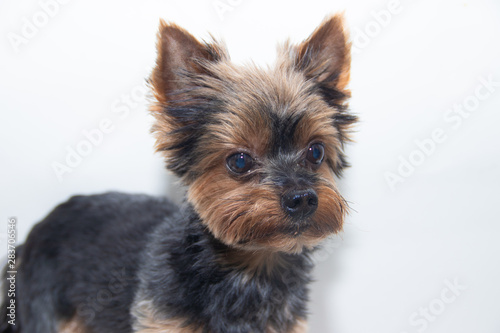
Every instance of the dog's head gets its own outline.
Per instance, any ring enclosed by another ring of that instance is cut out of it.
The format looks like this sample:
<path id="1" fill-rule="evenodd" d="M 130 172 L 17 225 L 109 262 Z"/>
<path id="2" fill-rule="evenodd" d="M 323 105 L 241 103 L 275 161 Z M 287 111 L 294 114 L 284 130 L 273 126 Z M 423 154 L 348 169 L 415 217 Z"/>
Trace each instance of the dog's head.
<path id="1" fill-rule="evenodd" d="M 157 141 L 156 149 L 165 155 L 167 167 L 180 177 L 188 187 L 188 199 L 212 234 L 225 244 L 246 249 L 268 249 L 289 252 L 298 252 L 316 245 L 325 237 L 341 230 L 347 205 L 335 186 L 335 174 L 340 175 L 346 164 L 342 146 L 348 139 L 349 126 L 356 121 L 356 117 L 348 113 L 346 102 L 350 94 L 346 87 L 349 81 L 350 63 L 350 46 L 341 15 L 337 15 L 325 20 L 308 39 L 298 45 L 285 44 L 281 48 L 274 68 L 263 69 L 253 65 L 239 66 L 231 63 L 225 47 L 218 42 L 202 43 L 178 26 L 161 22 L 158 37 L 158 59 L 150 81 L 155 99 L 151 109 L 157 121 L 153 128 Z"/>

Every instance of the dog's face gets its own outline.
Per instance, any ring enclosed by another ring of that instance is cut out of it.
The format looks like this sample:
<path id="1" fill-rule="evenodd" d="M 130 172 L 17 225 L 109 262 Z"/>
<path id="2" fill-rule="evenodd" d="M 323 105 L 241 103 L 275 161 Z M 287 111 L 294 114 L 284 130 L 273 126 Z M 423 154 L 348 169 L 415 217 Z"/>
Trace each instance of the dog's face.
<path id="1" fill-rule="evenodd" d="M 346 86 L 349 80 L 350 50 L 341 16 L 335 16 L 326 21 L 304 42 L 296 46 L 286 45 L 282 47 L 275 68 L 263 69 L 253 66 L 238 66 L 231 63 L 224 47 L 217 43 L 203 44 L 177 26 L 161 23 L 158 41 L 158 61 L 151 78 L 151 83 L 156 100 L 151 109 L 157 121 L 153 129 L 157 139 L 157 149 L 165 154 L 168 168 L 178 175 L 189 186 L 188 199 L 213 235 L 226 244 L 245 249 L 265 249 L 289 252 L 299 252 L 305 247 L 313 247 L 330 234 L 340 231 L 347 205 L 336 189 L 334 175 L 339 175 L 346 164 L 343 152 L 343 144 L 348 138 L 349 126 L 357 119 L 346 112 L 346 99 L 350 96 Z"/>

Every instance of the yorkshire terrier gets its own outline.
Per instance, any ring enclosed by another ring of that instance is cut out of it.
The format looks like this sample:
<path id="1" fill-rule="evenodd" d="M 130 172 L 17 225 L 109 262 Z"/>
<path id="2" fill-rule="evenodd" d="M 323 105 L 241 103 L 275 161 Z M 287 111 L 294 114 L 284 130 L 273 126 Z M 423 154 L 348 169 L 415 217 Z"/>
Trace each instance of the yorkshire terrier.
<path id="1" fill-rule="evenodd" d="M 56 208 L 31 231 L 17 258 L 16 325 L 9 324 L 6 309 L 12 300 L 4 295 L 0 332 L 45 333 L 187 333 L 306 332 L 308 288 L 313 265 L 311 255 L 325 237 L 340 232 L 348 206 L 336 187 L 336 178 L 347 165 L 343 149 L 356 117 L 348 112 L 350 61 L 350 45 L 341 14 L 327 18 L 302 44 L 281 46 L 275 67 L 240 66 L 231 63 L 224 45 L 215 41 L 201 42 L 179 26 L 161 21 L 158 34 L 156 65 L 149 80 L 154 100 L 150 109 L 156 121 L 152 130 L 156 138 L 156 149 L 166 157 L 166 165 L 187 187 L 186 203 L 180 208 L 163 198 L 115 193 L 73 197 Z"/>

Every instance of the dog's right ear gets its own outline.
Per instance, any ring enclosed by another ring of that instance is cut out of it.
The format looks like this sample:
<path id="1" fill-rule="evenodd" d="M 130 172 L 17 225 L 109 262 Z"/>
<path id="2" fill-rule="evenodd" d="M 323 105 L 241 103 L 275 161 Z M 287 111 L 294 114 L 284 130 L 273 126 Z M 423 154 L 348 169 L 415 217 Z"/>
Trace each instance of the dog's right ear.
<path id="1" fill-rule="evenodd" d="M 157 40 L 157 61 L 149 81 L 155 101 L 151 103 L 150 110 L 156 121 L 152 127 L 152 131 L 156 138 L 156 150 L 165 156 L 167 168 L 188 182 L 189 172 L 197 158 L 196 143 L 202 134 L 201 127 L 206 122 L 207 116 L 214 108 L 209 97 L 204 96 L 200 90 L 205 84 L 207 79 L 216 77 L 213 72 L 215 64 L 222 61 L 229 60 L 225 46 L 215 41 L 203 44 L 185 30 L 174 24 L 170 24 L 161 20 Z"/>
<path id="2" fill-rule="evenodd" d="M 186 89 L 189 82 L 189 76 L 193 74 L 202 74 L 205 70 L 204 64 L 207 62 L 218 61 L 226 56 L 224 50 L 215 44 L 207 44 L 201 43 L 189 33 L 177 25 L 160 20 L 159 30 L 157 36 L 157 58 L 156 65 L 152 73 L 150 80 L 154 96 L 160 104 L 164 104 L 169 101 L 171 95 Z"/>

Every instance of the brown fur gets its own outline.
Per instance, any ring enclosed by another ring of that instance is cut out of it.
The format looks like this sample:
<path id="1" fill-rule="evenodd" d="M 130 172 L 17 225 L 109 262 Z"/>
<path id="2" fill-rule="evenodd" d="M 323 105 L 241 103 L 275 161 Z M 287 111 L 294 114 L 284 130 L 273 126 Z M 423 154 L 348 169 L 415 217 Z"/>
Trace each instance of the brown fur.
<path id="1" fill-rule="evenodd" d="M 185 320 L 178 318 L 162 318 L 161 314 L 156 311 L 151 301 L 146 300 L 142 300 L 137 302 L 132 311 L 132 315 L 134 319 L 133 327 L 134 333 L 201 333 L 202 329 L 185 325 Z"/>
<path id="2" fill-rule="evenodd" d="M 201 333 L 204 329 L 185 325 L 185 321 L 181 318 L 172 318 L 162 319 L 160 314 L 156 312 L 150 301 L 141 301 L 137 303 L 132 312 L 135 321 L 133 326 L 135 333 Z M 289 333 L 307 333 L 307 322 L 303 319 L 299 319 L 294 327 Z M 272 326 L 268 326 L 265 333 L 285 333 Z M 87 333 L 89 332 L 71 331 L 62 331 L 59 333 Z"/>
<path id="3" fill-rule="evenodd" d="M 251 181 L 244 184 L 238 184 L 238 181 L 228 177 L 226 168 L 222 166 L 204 175 L 195 181 L 188 191 L 189 197 L 199 212 L 202 219 L 217 238 L 228 244 L 255 250 L 264 247 L 268 247 L 289 252 L 300 252 L 304 247 L 311 248 L 316 245 L 323 239 L 330 234 L 341 230 L 343 217 L 347 208 L 344 201 L 335 189 L 326 181 L 316 189 L 319 199 L 318 209 L 315 214 L 313 226 L 297 238 L 280 232 L 287 222 L 287 218 L 281 208 L 279 199 L 272 186 L 264 186 Z"/>
<path id="4" fill-rule="evenodd" d="M 305 320 L 299 320 L 296 325 L 290 333 L 304 333 L 308 332 L 308 328 L 307 323 Z"/>
<path id="5" fill-rule="evenodd" d="M 58 333 L 92 333 L 76 315 L 75 317 L 68 321 L 64 322 L 61 323 L 59 328 Z"/>
<path id="6" fill-rule="evenodd" d="M 308 328 L 307 323 L 305 320 L 298 320 L 296 325 L 294 326 L 290 332 L 286 332 L 289 333 L 306 333 L 308 332 Z M 281 333 L 283 332 L 279 331 L 272 327 L 268 327 L 266 332 L 264 333 Z"/>
<path id="7" fill-rule="evenodd" d="M 157 65 L 151 77 L 151 81 L 155 98 L 161 103 L 166 103 L 170 92 L 177 89 L 182 89 L 182 83 L 176 80 L 177 73 L 182 70 L 188 70 L 200 73 L 204 70 L 194 59 L 206 59 L 213 60 L 217 57 L 226 57 L 225 51 L 214 44 L 212 48 L 206 48 L 190 34 L 180 27 L 174 24 L 167 24 L 164 20 L 160 20 L 160 26 L 157 38 L 157 45 L 158 51 Z M 187 61 L 184 59 L 191 59 L 194 61 Z"/>
<path id="8" fill-rule="evenodd" d="M 326 79 L 325 73 L 336 73 L 337 79 L 332 81 L 330 84 L 341 90 L 346 94 L 346 98 L 350 97 L 350 93 L 346 88 L 350 78 L 351 46 L 343 15 L 336 15 L 324 21 L 313 33 L 308 39 L 298 46 L 297 50 L 298 54 L 298 61 L 302 68 L 306 70 L 307 75 L 311 77 L 318 76 L 320 81 Z M 306 60 L 308 52 L 314 50 L 320 50 L 320 54 L 313 63 Z"/>

